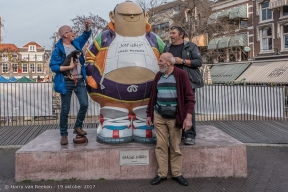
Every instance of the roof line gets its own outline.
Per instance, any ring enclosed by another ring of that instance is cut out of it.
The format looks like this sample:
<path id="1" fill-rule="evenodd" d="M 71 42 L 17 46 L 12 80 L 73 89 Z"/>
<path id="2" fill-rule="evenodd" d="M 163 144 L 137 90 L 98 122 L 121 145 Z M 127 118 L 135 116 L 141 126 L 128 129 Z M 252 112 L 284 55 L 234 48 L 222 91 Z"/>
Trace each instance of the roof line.
<path id="1" fill-rule="evenodd" d="M 18 48 L 22 48 L 26 45 L 33 42 L 38 44 L 40 47 L 44 48 L 46 46 L 43 46 L 37 42 L 35 41 L 29 41 L 29 42 L 25 44 L 21 47 Z"/>

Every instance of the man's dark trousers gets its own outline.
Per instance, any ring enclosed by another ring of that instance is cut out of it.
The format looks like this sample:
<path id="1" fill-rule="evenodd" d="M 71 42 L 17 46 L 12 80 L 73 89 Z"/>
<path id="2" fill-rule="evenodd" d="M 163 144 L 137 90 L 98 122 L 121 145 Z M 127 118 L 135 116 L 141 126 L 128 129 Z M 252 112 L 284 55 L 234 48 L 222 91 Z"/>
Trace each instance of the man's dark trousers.
<path id="1" fill-rule="evenodd" d="M 195 108 L 192 115 L 192 125 L 191 129 L 190 129 L 185 132 L 183 130 L 182 135 L 182 137 L 185 136 L 185 138 L 191 138 L 195 139 L 196 135 L 196 125 L 195 112 Z M 194 90 L 193 88 L 193 93 L 196 99 L 195 91 L 196 92 L 195 88 Z"/>
<path id="2" fill-rule="evenodd" d="M 85 118 L 88 107 L 88 97 L 85 84 L 83 79 L 78 79 L 76 86 L 73 80 L 69 79 L 65 79 L 65 81 L 67 92 L 66 94 L 61 94 L 61 104 L 60 125 L 60 130 L 61 136 L 67 136 L 68 134 L 67 130 L 68 128 L 68 117 L 70 109 L 70 104 L 73 91 L 74 91 L 78 99 L 80 106 L 74 128 L 82 128 L 83 126 L 83 122 Z"/>

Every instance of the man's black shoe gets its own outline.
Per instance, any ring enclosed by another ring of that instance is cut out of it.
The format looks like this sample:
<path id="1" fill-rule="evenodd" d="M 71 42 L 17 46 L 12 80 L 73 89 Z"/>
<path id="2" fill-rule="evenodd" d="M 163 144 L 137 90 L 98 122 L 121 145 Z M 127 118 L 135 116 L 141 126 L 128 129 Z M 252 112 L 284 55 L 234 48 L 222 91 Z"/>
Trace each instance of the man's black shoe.
<path id="1" fill-rule="evenodd" d="M 161 181 L 167 180 L 167 177 L 161 178 L 161 177 L 157 175 L 153 180 L 152 179 L 151 185 L 156 185 L 161 183 Z"/>
<path id="2" fill-rule="evenodd" d="M 184 186 L 188 186 L 188 183 L 186 179 L 181 175 L 177 177 L 172 177 L 172 179 L 176 181 L 180 184 Z"/>
<path id="3" fill-rule="evenodd" d="M 185 138 L 184 143 L 186 145 L 193 145 L 195 143 L 195 139 L 193 138 Z"/>

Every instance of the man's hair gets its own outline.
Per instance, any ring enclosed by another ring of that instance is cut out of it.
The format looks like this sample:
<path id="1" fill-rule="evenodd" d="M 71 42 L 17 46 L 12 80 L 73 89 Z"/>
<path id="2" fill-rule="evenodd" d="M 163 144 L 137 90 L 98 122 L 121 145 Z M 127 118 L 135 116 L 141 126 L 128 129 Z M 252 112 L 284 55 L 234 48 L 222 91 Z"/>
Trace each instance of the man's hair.
<path id="1" fill-rule="evenodd" d="M 71 27 L 67 25 L 63 25 L 65 26 L 61 26 L 58 31 L 59 36 L 62 38 L 64 35 L 68 27 L 69 28 Z"/>
<path id="2" fill-rule="evenodd" d="M 182 38 L 183 40 L 185 36 L 185 32 L 182 27 L 178 26 L 173 26 L 169 29 L 172 30 L 176 29 L 178 31 L 179 35 L 182 35 L 183 34 Z"/>
<path id="3" fill-rule="evenodd" d="M 171 55 L 167 55 L 166 58 L 166 60 L 170 62 L 170 63 L 174 65 L 176 61 L 175 59 L 176 58 Z"/>

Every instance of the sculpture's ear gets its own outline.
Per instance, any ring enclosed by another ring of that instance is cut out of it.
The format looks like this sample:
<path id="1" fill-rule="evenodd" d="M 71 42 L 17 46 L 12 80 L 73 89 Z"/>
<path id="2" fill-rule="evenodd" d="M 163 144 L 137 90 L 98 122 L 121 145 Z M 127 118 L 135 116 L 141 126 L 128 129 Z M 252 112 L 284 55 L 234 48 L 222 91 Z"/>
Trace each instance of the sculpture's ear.
<path id="1" fill-rule="evenodd" d="M 115 23 L 115 17 L 114 19 L 115 15 L 113 11 L 110 11 L 109 16 L 110 19 L 113 24 Z"/>
<path id="2" fill-rule="evenodd" d="M 145 13 L 145 17 L 144 15 L 146 22 L 148 22 L 149 18 L 149 14 L 147 13 Z"/>

